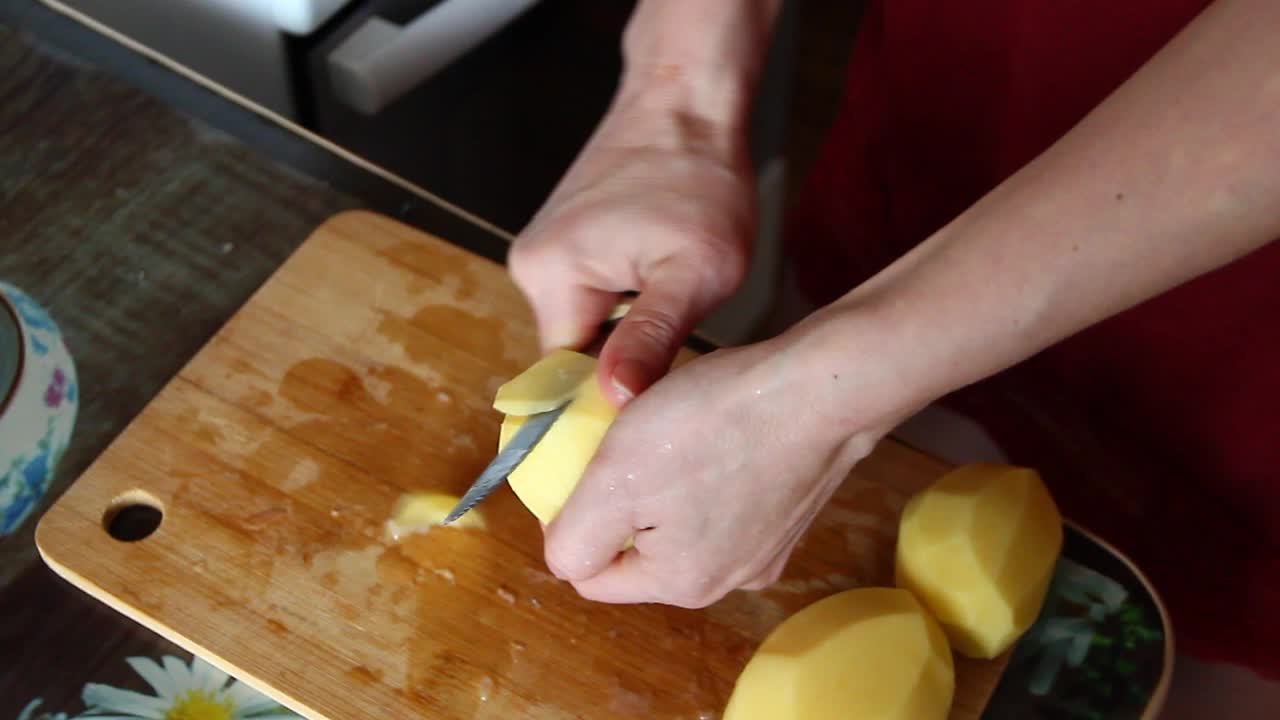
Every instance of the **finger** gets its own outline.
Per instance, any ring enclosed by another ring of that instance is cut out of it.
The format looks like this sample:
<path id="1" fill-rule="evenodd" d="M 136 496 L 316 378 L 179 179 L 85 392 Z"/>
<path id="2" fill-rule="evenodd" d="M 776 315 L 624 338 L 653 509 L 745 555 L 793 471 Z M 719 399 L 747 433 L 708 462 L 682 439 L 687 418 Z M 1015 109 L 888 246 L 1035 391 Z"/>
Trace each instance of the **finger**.
<path id="1" fill-rule="evenodd" d="M 571 581 L 584 580 L 604 571 L 635 535 L 629 503 L 624 501 L 617 489 L 623 485 L 619 481 L 611 480 L 608 468 L 594 469 L 589 466 L 588 471 L 571 494 L 567 502 L 546 530 L 544 550 L 548 568 L 559 578 Z"/>
<path id="2" fill-rule="evenodd" d="M 617 300 L 617 293 L 590 288 L 579 285 L 567 285 L 559 287 L 547 287 L 527 296 L 533 308 L 537 322 L 541 347 L 544 352 L 559 348 L 581 348 L 593 339 L 601 323 L 606 320 Z"/>
<path id="3" fill-rule="evenodd" d="M 573 581 L 574 588 L 583 598 L 597 602 L 617 604 L 657 602 L 658 580 L 651 571 L 648 560 L 637 550 L 633 548 L 618 556 L 600 572 L 591 577 Z"/>
<path id="4" fill-rule="evenodd" d="M 646 280 L 639 294 L 602 349 L 598 366 L 599 378 L 607 396 L 619 407 L 650 386 L 666 373 L 683 342 L 710 307 L 705 289 L 698 286 L 701 273 L 689 271 L 671 264 L 658 267 L 652 276 Z"/>
<path id="5" fill-rule="evenodd" d="M 538 328 L 540 341 L 544 352 L 559 348 L 580 348 L 592 339 L 600 323 L 604 321 L 616 303 L 617 293 L 586 284 L 563 268 L 562 264 L 551 262 L 546 254 L 531 254 L 527 251 L 519 252 L 514 247 L 508 259 L 511 276 L 533 309 Z"/>

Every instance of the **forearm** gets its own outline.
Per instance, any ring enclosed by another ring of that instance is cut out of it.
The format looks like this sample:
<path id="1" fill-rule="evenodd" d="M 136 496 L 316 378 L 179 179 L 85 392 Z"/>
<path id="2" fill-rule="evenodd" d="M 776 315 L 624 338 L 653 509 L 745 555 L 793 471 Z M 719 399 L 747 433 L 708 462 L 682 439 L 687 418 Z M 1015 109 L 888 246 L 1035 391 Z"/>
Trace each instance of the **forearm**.
<path id="1" fill-rule="evenodd" d="M 892 378 L 914 388 L 910 402 L 923 402 L 1001 370 L 1090 325 L 1250 252 L 1280 235 L 1280 51 L 1274 30 L 1280 26 L 1280 5 L 1271 0 L 1220 0 L 1059 142 L 930 239 L 825 311 L 823 324 L 849 324 L 871 333 L 883 351 L 898 360 Z M 828 363 L 840 362 L 840 331 L 826 335 Z"/>
<path id="2" fill-rule="evenodd" d="M 781 0 L 641 0 L 631 19 L 623 39 L 624 72 L 618 93 L 604 126 L 624 124 L 638 142 L 648 141 L 704 144 L 719 152 L 737 152 L 745 136 L 751 105 Z"/>

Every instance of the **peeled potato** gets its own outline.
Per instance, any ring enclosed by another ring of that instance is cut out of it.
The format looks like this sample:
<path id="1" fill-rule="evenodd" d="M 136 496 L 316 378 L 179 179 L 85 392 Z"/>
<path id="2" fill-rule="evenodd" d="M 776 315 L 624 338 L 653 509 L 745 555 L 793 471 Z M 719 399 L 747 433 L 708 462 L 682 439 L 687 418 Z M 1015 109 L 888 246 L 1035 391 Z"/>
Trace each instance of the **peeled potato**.
<path id="1" fill-rule="evenodd" d="M 1062 519 L 1052 498 L 1035 470 L 992 464 L 977 464 L 958 467 L 908 502 L 902 515 L 896 555 L 896 584 L 913 592 L 937 618 L 956 652 L 975 658 L 993 658 L 1008 649 L 1034 623 L 1044 600 L 1063 542 Z"/>
<path id="2" fill-rule="evenodd" d="M 530 453 L 509 476 L 508 483 L 522 503 L 544 524 L 549 524 L 559 512 L 576 486 L 618 411 L 604 396 L 594 376 L 594 358 L 581 355 L 592 363 L 584 379 L 574 391 L 573 400 Z M 500 429 L 499 450 L 512 438 L 527 418 L 508 414 Z"/>
<path id="3" fill-rule="evenodd" d="M 595 370 L 596 362 L 594 358 L 574 351 L 560 349 L 552 351 L 520 374 L 498 388 L 493 405 L 495 409 L 507 415 L 526 416 L 548 411 L 569 400 L 582 384 Z"/>
<path id="4" fill-rule="evenodd" d="M 954 670 L 948 642 L 935 621 L 909 592 L 895 588 L 862 588 L 845 591 L 815 602 L 779 625 L 760 646 L 739 677 L 722 720 L 934 720 L 948 717 L 954 690 Z"/>

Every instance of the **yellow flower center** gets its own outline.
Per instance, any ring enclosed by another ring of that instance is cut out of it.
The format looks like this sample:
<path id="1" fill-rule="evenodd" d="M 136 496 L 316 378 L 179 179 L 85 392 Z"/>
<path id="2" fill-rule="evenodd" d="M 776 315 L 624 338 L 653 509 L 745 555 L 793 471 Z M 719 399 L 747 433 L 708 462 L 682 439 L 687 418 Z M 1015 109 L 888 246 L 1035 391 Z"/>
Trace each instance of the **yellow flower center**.
<path id="1" fill-rule="evenodd" d="M 220 698 L 218 695 L 202 689 L 194 689 L 178 696 L 174 706 L 165 714 L 165 720 L 232 720 L 235 707 L 230 699 Z"/>

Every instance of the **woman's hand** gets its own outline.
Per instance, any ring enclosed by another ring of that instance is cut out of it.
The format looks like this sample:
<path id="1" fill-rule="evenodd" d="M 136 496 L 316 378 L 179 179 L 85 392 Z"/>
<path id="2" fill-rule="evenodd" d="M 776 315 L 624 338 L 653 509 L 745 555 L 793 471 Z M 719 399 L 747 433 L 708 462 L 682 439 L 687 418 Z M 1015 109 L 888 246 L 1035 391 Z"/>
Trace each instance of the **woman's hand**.
<path id="1" fill-rule="evenodd" d="M 608 602 L 655 602 L 690 607 L 704 607 L 736 589 L 760 589 L 776 580 L 805 530 L 857 461 L 864 457 L 905 412 L 892 411 L 898 399 L 883 389 L 893 370 L 865 363 L 856 371 L 843 372 L 852 338 L 810 330 L 823 322 L 812 321 L 774 340 L 738 349 L 718 351 L 676 369 L 626 407 L 619 416 L 567 504 L 547 530 L 545 553 L 549 568 L 586 598 Z M 841 400 L 846 397 L 861 398 L 854 409 Z M 634 547 L 619 553 L 634 535 Z M 828 345 L 837 338 L 841 348 Z"/>
<path id="2" fill-rule="evenodd" d="M 745 274 L 755 227 L 755 193 L 746 135 L 753 96 L 780 3 L 776 0 L 701 0 L 695 3 L 639 1 L 623 37 L 624 74 L 614 101 L 595 134 L 532 223 L 515 242 L 509 260 L 512 275 L 534 308 L 544 349 L 586 344 L 624 292 L 635 291 L 638 297 L 601 352 L 598 374 L 605 395 L 620 407 L 663 375 L 684 339 L 704 316 L 735 290 Z"/>
<path id="3" fill-rule="evenodd" d="M 626 290 L 639 292 L 627 316 L 614 331 L 600 354 L 599 377 L 606 394 L 620 406 L 665 374 L 677 350 L 698 322 L 739 285 L 746 271 L 754 228 L 754 192 L 749 164 L 735 142 L 695 123 L 685 126 L 636 106 L 645 104 L 623 97 L 538 215 L 513 246 L 509 261 L 511 273 L 534 308 L 544 349 L 586 344 Z"/>

